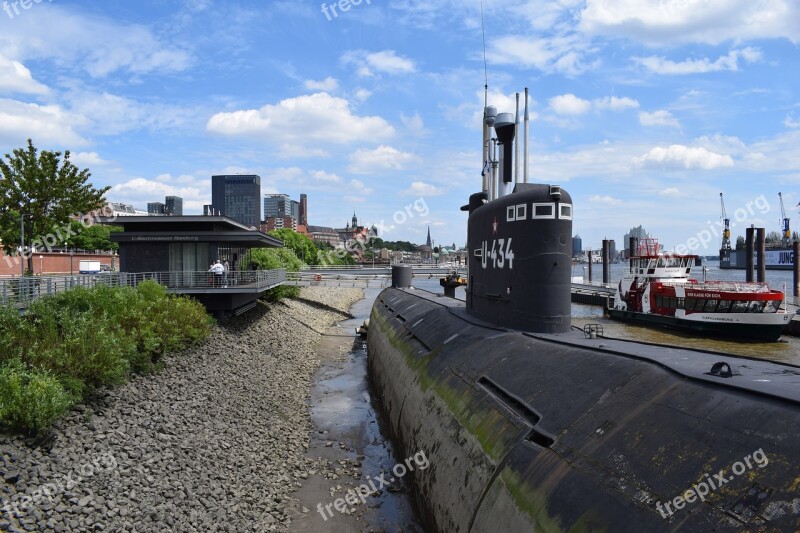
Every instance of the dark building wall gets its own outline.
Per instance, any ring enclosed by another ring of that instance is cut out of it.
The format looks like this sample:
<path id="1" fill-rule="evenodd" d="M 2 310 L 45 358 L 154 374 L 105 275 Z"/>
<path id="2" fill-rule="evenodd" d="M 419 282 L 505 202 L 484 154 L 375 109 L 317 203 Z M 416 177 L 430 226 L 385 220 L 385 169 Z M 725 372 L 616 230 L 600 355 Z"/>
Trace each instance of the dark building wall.
<path id="1" fill-rule="evenodd" d="M 261 207 L 260 202 L 261 196 L 260 179 L 259 175 L 220 175 L 212 177 L 212 204 L 214 212 L 230 218 L 248 226 L 258 227 L 261 220 Z"/>
<path id="2" fill-rule="evenodd" d="M 308 214 L 307 198 L 307 194 L 300 194 L 299 217 L 299 224 L 306 226 L 308 225 L 307 213 Z"/>
<path id="3" fill-rule="evenodd" d="M 124 243 L 120 248 L 120 270 L 124 272 L 134 273 L 145 272 L 162 272 L 169 271 L 169 243 Z"/>

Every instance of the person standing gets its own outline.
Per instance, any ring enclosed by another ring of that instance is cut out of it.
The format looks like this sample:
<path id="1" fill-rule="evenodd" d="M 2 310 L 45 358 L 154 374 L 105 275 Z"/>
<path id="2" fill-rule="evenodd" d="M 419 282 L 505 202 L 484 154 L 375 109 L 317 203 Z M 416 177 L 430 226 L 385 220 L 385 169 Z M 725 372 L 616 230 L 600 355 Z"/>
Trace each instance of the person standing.
<path id="1" fill-rule="evenodd" d="M 227 287 L 228 285 L 228 274 L 230 270 L 230 265 L 227 259 L 227 258 L 224 259 L 223 268 L 223 287 Z"/>
<path id="2" fill-rule="evenodd" d="M 224 271 L 224 267 L 219 260 L 215 260 L 217 261 L 210 267 L 209 271 L 213 273 L 214 277 L 213 286 L 216 287 L 220 287 Z"/>

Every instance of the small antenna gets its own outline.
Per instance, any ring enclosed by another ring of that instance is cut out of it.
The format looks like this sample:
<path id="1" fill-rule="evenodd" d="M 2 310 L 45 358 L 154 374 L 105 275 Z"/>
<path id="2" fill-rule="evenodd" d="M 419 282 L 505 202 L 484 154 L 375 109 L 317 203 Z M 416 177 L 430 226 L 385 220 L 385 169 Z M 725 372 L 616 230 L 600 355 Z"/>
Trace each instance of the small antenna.
<path id="1" fill-rule="evenodd" d="M 483 51 L 484 67 L 485 75 L 485 107 L 488 106 L 488 71 L 486 55 L 485 27 L 484 18 L 483 5 L 483 1 L 481 0 L 480 4 L 481 18 L 482 33 Z"/>

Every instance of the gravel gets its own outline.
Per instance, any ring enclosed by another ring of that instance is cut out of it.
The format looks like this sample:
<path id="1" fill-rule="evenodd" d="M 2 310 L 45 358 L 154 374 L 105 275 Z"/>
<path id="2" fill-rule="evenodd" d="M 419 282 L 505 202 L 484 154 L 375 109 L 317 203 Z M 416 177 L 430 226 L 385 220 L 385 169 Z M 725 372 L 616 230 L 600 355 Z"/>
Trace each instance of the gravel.
<path id="1" fill-rule="evenodd" d="M 0 435 L 0 507 L 0 531 L 283 531 L 290 522 L 290 495 L 318 466 L 305 457 L 312 425 L 308 409 L 309 392 L 319 363 L 315 350 L 323 331 L 347 317 L 351 304 L 362 298 L 362 289 L 304 288 L 300 299 L 265 305 L 215 328 L 211 337 L 200 346 L 167 359 L 166 368 L 156 375 L 137 377 L 123 387 L 101 393 L 56 423 L 46 439 L 34 443 L 14 435 Z"/>

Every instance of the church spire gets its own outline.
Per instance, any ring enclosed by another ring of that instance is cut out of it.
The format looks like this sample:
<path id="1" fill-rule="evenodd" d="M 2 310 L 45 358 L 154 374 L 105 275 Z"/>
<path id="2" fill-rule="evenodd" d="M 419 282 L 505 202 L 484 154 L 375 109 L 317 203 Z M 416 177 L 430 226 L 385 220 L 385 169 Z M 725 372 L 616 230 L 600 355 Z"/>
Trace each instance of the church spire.
<path id="1" fill-rule="evenodd" d="M 358 226 L 358 222 L 357 217 L 355 211 L 354 212 L 352 219 L 352 226 L 353 228 L 357 228 Z"/>
<path id="2" fill-rule="evenodd" d="M 428 247 L 432 247 L 432 242 L 430 232 L 430 228 L 428 225 L 427 236 L 426 244 Z"/>

